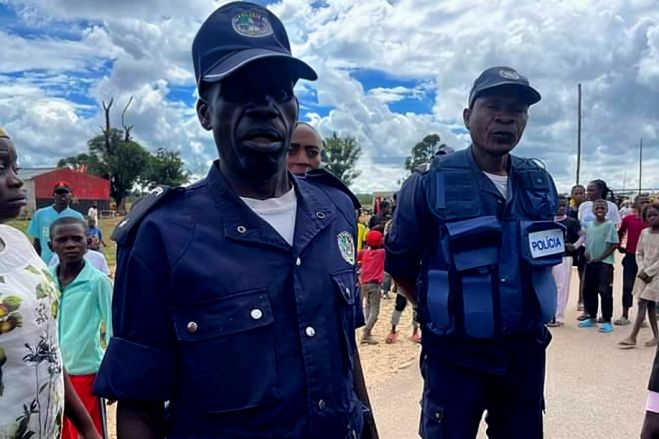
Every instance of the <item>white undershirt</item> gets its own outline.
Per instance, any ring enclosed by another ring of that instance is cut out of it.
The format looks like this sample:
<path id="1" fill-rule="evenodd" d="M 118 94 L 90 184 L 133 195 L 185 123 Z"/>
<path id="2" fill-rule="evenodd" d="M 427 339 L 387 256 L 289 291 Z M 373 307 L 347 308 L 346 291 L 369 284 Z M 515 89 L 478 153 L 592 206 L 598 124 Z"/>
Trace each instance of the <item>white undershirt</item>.
<path id="1" fill-rule="evenodd" d="M 297 206 L 297 198 L 294 188 L 293 188 L 280 197 L 261 200 L 241 197 L 242 201 L 261 218 L 273 227 L 288 244 L 292 246 L 294 236 Z"/>
<path id="2" fill-rule="evenodd" d="M 503 176 L 489 173 L 484 171 L 482 171 L 492 182 L 497 189 L 504 198 L 508 197 L 507 196 L 508 178 L 507 174 Z"/>

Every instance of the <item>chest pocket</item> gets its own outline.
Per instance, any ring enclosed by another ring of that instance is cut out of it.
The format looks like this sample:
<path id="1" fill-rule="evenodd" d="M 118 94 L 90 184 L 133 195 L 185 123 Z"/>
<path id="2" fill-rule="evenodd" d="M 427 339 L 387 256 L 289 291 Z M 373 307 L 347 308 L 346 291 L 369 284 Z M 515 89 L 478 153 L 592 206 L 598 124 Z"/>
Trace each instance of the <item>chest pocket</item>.
<path id="1" fill-rule="evenodd" d="M 275 352 L 274 333 L 271 327 L 274 323 L 274 316 L 266 289 L 258 289 L 180 308 L 174 311 L 175 332 L 179 341 L 181 364 L 183 381 L 180 386 L 182 399 L 198 404 L 201 411 L 216 413 L 234 411 L 262 405 L 279 398 L 278 371 Z"/>
<path id="2" fill-rule="evenodd" d="M 340 336 L 344 365 L 349 370 L 353 370 L 354 354 L 356 348 L 355 333 L 357 318 L 357 312 L 361 312 L 361 307 L 357 310 L 359 302 L 356 286 L 356 278 L 354 269 L 351 269 L 331 274 L 332 279 L 337 296 L 337 302 Z"/>

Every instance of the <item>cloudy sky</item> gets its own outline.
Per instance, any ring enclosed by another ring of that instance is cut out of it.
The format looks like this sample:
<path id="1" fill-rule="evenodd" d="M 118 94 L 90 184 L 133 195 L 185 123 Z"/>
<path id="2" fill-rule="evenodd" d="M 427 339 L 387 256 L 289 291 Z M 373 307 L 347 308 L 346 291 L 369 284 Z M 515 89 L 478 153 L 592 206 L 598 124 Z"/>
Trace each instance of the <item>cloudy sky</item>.
<path id="1" fill-rule="evenodd" d="M 567 190 L 575 181 L 577 83 L 583 83 L 583 142 L 582 181 L 603 177 L 613 188 L 638 187 L 638 144 L 644 138 L 643 187 L 659 188 L 659 3 L 655 0 L 555 0 L 533 1 L 503 0 L 487 2 L 468 0 L 287 0 L 266 3 L 285 23 L 295 53 L 318 71 L 320 80 L 297 84 L 302 107 L 300 116 L 329 136 L 333 131 L 358 138 L 364 153 L 359 165 L 363 172 L 352 188 L 358 192 L 395 189 L 403 171 L 403 161 L 414 144 L 429 133 L 439 133 L 443 141 L 456 148 L 468 146 L 469 138 L 462 125 L 462 112 L 473 79 L 486 67 L 509 64 L 528 77 L 544 99 L 531 109 L 529 125 L 516 153 L 542 159 L 562 190 Z M 199 127 L 194 111 L 195 94 L 190 49 L 197 28 L 212 11 L 225 2 L 203 0 L 0 0 L 0 124 L 16 139 L 23 167 L 53 166 L 60 157 L 84 152 L 87 140 L 98 133 L 101 121 L 100 102 L 114 96 L 118 126 L 121 108 L 134 95 L 128 118 L 137 140 L 150 149 L 164 148 L 180 150 L 190 171 L 203 176 L 216 153 L 211 136 Z"/>

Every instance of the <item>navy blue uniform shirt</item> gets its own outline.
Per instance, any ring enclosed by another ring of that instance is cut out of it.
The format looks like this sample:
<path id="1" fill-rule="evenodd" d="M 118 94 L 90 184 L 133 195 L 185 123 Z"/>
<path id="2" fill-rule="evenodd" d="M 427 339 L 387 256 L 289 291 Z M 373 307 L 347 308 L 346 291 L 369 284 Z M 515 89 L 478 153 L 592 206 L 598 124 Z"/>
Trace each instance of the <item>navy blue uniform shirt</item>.
<path id="1" fill-rule="evenodd" d="M 95 393 L 110 399 L 144 401 L 169 401 L 167 438 L 342 438 L 358 436 L 361 429 L 361 406 L 353 389 L 352 371 L 355 348 L 354 329 L 364 323 L 356 288 L 354 256 L 355 216 L 353 204 L 343 191 L 310 179 L 293 179 L 298 203 L 293 247 L 239 199 L 214 165 L 205 179 L 185 189 L 173 190 L 141 223 L 133 240 L 125 247 L 120 246 L 113 304 L 114 332 L 96 382 Z"/>

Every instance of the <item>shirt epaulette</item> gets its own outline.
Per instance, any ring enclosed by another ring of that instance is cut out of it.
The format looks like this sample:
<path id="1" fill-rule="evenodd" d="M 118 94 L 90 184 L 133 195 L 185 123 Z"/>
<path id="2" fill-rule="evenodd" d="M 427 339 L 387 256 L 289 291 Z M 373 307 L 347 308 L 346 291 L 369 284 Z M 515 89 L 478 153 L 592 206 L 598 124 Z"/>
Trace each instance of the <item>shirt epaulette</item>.
<path id="1" fill-rule="evenodd" d="M 361 204 L 358 199 L 354 194 L 340 179 L 330 172 L 324 169 L 315 169 L 307 172 L 305 177 L 311 181 L 318 182 L 325 184 L 341 191 L 348 195 L 352 202 L 355 209 L 361 208 Z"/>
<path id="2" fill-rule="evenodd" d="M 120 222 L 114 230 L 111 239 L 115 241 L 119 245 L 126 245 L 130 239 L 131 233 L 137 227 L 144 217 L 166 198 L 170 194 L 176 190 L 169 186 L 161 185 L 155 188 L 147 195 L 134 204 L 132 208 L 125 218 Z"/>

